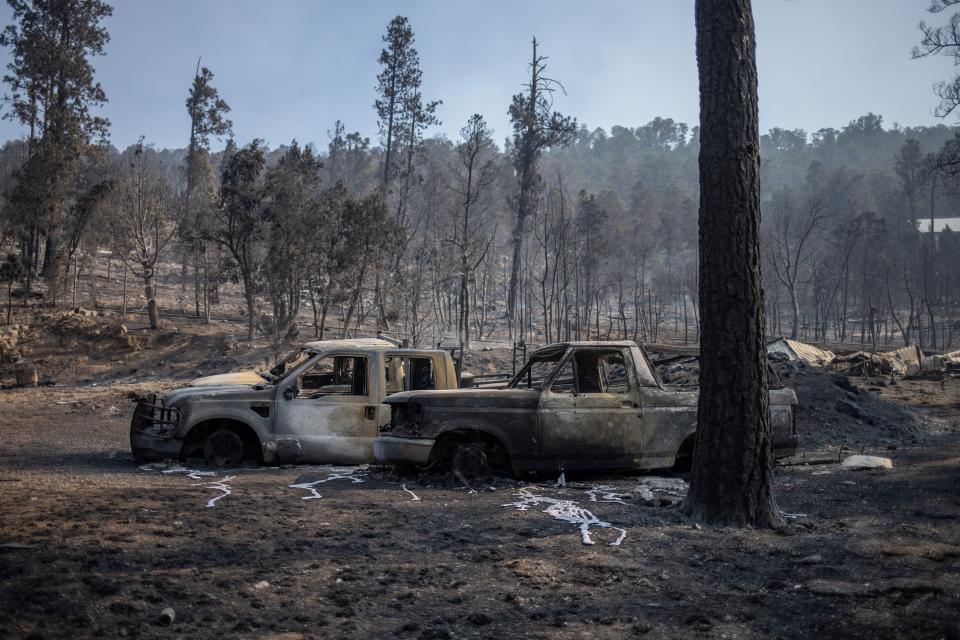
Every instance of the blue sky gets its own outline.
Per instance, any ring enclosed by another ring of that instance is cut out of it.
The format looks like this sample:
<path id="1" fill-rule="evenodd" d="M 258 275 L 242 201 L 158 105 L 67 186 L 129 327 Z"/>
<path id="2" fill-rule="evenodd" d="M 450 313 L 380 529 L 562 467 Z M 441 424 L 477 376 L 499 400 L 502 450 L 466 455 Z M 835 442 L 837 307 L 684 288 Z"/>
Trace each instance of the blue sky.
<path id="1" fill-rule="evenodd" d="M 454 138 L 472 112 L 485 115 L 499 141 L 510 133 L 506 106 L 525 80 L 531 36 L 536 35 L 549 59 L 549 75 L 562 80 L 569 94 L 556 98 L 556 107 L 592 127 L 638 126 L 658 115 L 696 124 L 698 107 L 692 0 L 492 0 L 464 2 L 451 0 L 357 1 L 297 0 L 117 0 L 107 26 L 112 36 L 105 56 L 94 63 L 110 101 L 102 111 L 113 122 L 111 141 L 123 148 L 142 135 L 159 147 L 185 146 L 189 131 L 184 101 L 199 55 L 216 75 L 215 84 L 231 106 L 236 136 L 241 144 L 260 136 L 273 147 L 296 139 L 323 147 L 336 118 L 376 140 L 376 118 L 372 108 L 382 33 L 393 15 L 410 17 L 421 58 L 425 96 L 445 101 L 438 114 L 444 123 L 433 130 Z M 910 51 L 918 40 L 918 21 L 947 19 L 925 13 L 930 0 L 754 0 L 758 45 L 761 129 L 838 127 L 869 111 L 882 114 L 888 125 L 934 124 L 932 84 L 954 73 L 948 59 L 910 60 Z M 22 129 L 7 121 L 0 123 L 0 140 L 23 136 Z M 0 23 L 10 22 L 9 7 L 0 7 Z M 9 55 L 3 50 L 0 63 L 7 64 Z"/>

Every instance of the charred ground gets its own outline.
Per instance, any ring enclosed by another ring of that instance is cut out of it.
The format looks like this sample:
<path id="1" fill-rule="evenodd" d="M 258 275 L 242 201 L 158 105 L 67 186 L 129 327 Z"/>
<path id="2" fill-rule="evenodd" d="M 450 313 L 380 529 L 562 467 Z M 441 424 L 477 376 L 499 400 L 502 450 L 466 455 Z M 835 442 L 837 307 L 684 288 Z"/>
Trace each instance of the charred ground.
<path id="1" fill-rule="evenodd" d="M 0 636 L 15 638 L 106 637 L 317 637 L 485 638 L 516 636 L 551 638 L 690 637 L 943 637 L 956 629 L 960 598 L 960 399 L 956 382 L 855 379 L 849 392 L 820 370 L 801 366 L 781 372 L 800 397 L 799 427 L 805 450 L 791 465 L 777 468 L 776 489 L 781 509 L 792 517 L 781 532 L 696 528 L 676 513 L 674 494 L 650 501 L 640 488 L 650 477 L 637 475 L 569 476 L 567 487 L 555 487 L 556 478 L 496 479 L 468 488 L 440 477 L 398 477 L 389 469 L 368 468 L 349 478 L 356 469 L 294 467 L 189 476 L 175 468 L 141 469 L 130 460 L 126 436 L 131 397 L 182 383 L 187 377 L 256 362 L 264 354 L 253 348 L 233 348 L 222 329 L 203 332 L 170 329 L 141 346 L 98 349 L 81 339 L 67 354 L 41 329 L 32 353 L 55 386 L 0 391 L 4 415 L 0 429 L 0 575 Z M 614 529 L 590 527 L 595 546 L 583 546 L 577 526 L 551 518 L 544 503 L 522 512 L 513 507 L 525 494 L 573 502 L 627 533 L 621 546 L 608 546 L 618 535 Z M 894 458 L 894 470 L 851 472 L 823 460 L 839 455 L 840 447 Z M 473 370 L 502 366 L 503 352 L 479 351 Z M 836 410 L 840 400 L 856 401 L 867 417 L 859 419 Z M 170 606 L 177 612 L 171 626 L 159 624 L 160 612 Z M 591 503 L 588 490 L 599 485 L 604 488 Z M 622 502 L 603 502 L 603 493 L 614 493 Z"/>

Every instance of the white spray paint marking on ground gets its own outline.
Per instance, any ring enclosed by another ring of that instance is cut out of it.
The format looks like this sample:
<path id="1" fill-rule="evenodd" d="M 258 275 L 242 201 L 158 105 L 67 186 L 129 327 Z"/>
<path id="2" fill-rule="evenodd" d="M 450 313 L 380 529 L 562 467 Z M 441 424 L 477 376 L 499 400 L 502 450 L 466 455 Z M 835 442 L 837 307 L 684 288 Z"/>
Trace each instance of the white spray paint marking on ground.
<path id="1" fill-rule="evenodd" d="M 535 506 L 548 505 L 542 511 L 557 520 L 577 525 L 580 531 L 583 544 L 588 545 L 594 545 L 590 532 L 590 526 L 613 529 L 620 532 L 619 537 L 608 546 L 619 546 L 626 537 L 626 530 L 600 520 L 590 511 L 579 506 L 575 501 L 556 499 L 531 493 L 528 488 L 522 488 L 517 495 L 521 498 L 518 502 L 501 505 L 505 507 L 513 507 L 520 511 L 526 511 Z"/>
<path id="2" fill-rule="evenodd" d="M 227 483 L 237 476 L 227 476 L 221 479 L 209 482 L 195 483 L 191 486 L 201 486 L 207 488 L 221 491 L 221 495 L 213 497 L 208 501 L 206 506 L 209 508 L 214 507 L 219 500 L 231 494 L 231 486 Z"/>
<path id="3" fill-rule="evenodd" d="M 317 485 L 336 480 L 351 480 L 352 483 L 361 483 L 365 481 L 360 477 L 361 473 L 350 470 L 332 470 L 330 476 L 319 480 L 288 485 L 291 488 L 307 490 L 311 492 L 311 495 L 300 497 L 304 500 L 320 499 L 322 496 L 314 487 Z"/>
<path id="4" fill-rule="evenodd" d="M 178 465 L 148 464 L 140 467 L 142 471 L 157 471 L 163 474 L 176 474 L 183 473 L 189 478 L 197 480 L 202 479 L 202 477 L 212 477 L 218 474 L 214 471 L 206 471 L 190 469 Z"/>
<path id="5" fill-rule="evenodd" d="M 178 465 L 168 465 L 157 463 L 139 466 L 142 471 L 157 471 L 165 475 L 174 474 L 184 474 L 189 478 L 195 480 L 201 480 L 208 478 L 216 477 L 219 472 L 191 469 Z M 206 503 L 208 508 L 216 506 L 217 501 L 231 494 L 232 490 L 228 482 L 234 479 L 237 476 L 226 476 L 220 479 L 197 483 L 195 483 L 191 486 L 200 486 L 221 491 L 221 495 L 212 498 Z"/>
<path id="6" fill-rule="evenodd" d="M 626 504 L 623 500 L 626 494 L 617 493 L 615 487 L 604 485 L 595 485 L 585 491 L 591 502 L 598 502 Z"/>
<path id="7" fill-rule="evenodd" d="M 421 499 L 420 497 L 415 494 L 412 490 L 407 489 L 406 485 L 402 483 L 402 488 L 405 492 L 409 493 L 412 497 L 411 501 L 420 501 Z"/>

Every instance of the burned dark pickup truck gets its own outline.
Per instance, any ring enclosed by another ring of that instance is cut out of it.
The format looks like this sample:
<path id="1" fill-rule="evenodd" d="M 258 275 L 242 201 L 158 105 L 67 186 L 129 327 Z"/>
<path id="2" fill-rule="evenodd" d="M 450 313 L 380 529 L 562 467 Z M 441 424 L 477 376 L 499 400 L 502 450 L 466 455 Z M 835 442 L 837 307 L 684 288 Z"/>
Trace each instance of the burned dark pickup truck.
<path id="1" fill-rule="evenodd" d="M 635 342 L 573 342 L 549 345 L 538 350 L 503 389 L 469 389 L 398 393 L 385 400 L 392 409 L 391 421 L 374 441 L 374 455 L 379 463 L 429 466 L 438 463 L 451 464 L 454 470 L 470 478 L 492 470 L 515 474 L 563 469 L 657 469 L 690 463 L 695 435 L 698 393 L 697 389 L 672 389 L 660 383 L 647 355 Z M 772 388 L 769 393 L 775 458 L 793 455 L 798 445 L 794 413 L 797 397 L 790 388 Z"/>

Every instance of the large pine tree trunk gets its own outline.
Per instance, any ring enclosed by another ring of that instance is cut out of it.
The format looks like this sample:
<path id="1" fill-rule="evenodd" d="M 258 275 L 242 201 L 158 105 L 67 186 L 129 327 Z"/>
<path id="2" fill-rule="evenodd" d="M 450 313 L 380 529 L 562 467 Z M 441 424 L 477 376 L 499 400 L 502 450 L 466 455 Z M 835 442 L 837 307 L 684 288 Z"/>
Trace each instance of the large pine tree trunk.
<path id="1" fill-rule="evenodd" d="M 696 14 L 701 116 L 699 242 L 700 253 L 701 365 L 698 423 L 691 486 L 684 509 L 696 520 L 722 525 L 767 527 L 783 523 L 772 492 L 773 467 L 767 385 L 764 312 L 759 234 L 760 212 L 759 145 L 754 27 L 750 0 L 696 0 Z"/>

